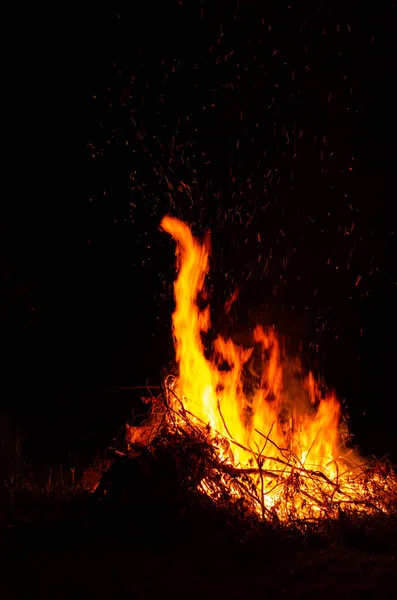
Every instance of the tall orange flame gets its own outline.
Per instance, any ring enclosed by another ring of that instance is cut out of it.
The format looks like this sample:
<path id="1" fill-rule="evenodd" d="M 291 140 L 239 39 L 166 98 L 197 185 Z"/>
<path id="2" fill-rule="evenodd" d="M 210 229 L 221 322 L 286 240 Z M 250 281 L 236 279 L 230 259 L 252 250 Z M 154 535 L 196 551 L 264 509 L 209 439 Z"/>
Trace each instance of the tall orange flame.
<path id="1" fill-rule="evenodd" d="M 294 453 L 298 464 L 309 468 L 313 465 L 331 480 L 338 476 L 338 462 L 342 449 L 339 432 L 340 404 L 334 393 L 323 394 L 312 373 L 303 377 L 298 360 L 289 360 L 282 355 L 279 339 L 275 331 L 257 326 L 252 335 L 253 346 L 247 349 L 237 345 L 230 339 L 218 337 L 214 343 L 211 359 L 206 358 L 202 336 L 210 327 L 209 306 L 202 310 L 197 301 L 204 289 L 205 277 L 208 271 L 210 247 L 207 240 L 202 245 L 192 234 L 188 226 L 176 218 L 165 216 L 160 227 L 172 236 L 176 242 L 178 276 L 174 288 L 176 306 L 173 315 L 173 330 L 179 373 L 177 381 L 177 390 L 186 410 L 213 430 L 233 442 L 225 455 L 225 459 L 235 466 L 248 466 L 252 450 L 260 454 L 263 469 L 274 469 L 274 461 L 285 458 L 286 453 Z M 277 500 L 277 485 L 272 492 L 269 481 L 266 502 L 270 508 Z"/>

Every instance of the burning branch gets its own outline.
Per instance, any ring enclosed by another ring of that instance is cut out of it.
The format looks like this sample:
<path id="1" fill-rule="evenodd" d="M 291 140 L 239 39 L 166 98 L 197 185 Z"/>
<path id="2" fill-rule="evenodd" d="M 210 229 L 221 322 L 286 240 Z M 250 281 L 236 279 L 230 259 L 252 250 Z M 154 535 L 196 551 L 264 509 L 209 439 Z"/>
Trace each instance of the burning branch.
<path id="1" fill-rule="evenodd" d="M 324 388 L 310 371 L 306 378 L 298 371 L 297 362 L 284 356 L 276 332 L 257 326 L 253 333 L 253 348 L 244 348 L 220 336 L 213 343 L 212 354 L 204 346 L 204 335 L 210 327 L 210 307 L 201 308 L 210 250 L 208 240 L 201 244 L 192 234 L 188 226 L 177 219 L 165 217 L 160 226 L 175 239 L 178 276 L 174 284 L 175 308 L 173 315 L 173 332 L 179 373 L 177 377 L 168 375 L 156 398 L 150 389 L 152 412 L 144 426 L 128 428 L 128 442 L 131 449 L 142 443 L 152 452 L 171 451 L 177 462 L 183 486 L 202 499 L 252 518 L 293 523 L 336 517 L 342 512 L 390 512 L 397 507 L 397 480 L 392 470 L 381 463 L 362 464 L 344 444 L 345 439 L 340 430 L 341 406 L 334 392 L 323 393 Z"/>
<path id="2" fill-rule="evenodd" d="M 153 452 L 166 448 L 181 460 L 182 454 L 186 459 L 185 468 L 181 468 L 181 478 L 187 478 L 187 470 L 200 463 L 202 467 L 200 477 L 194 480 L 194 486 L 189 490 L 204 501 L 209 497 L 218 507 L 238 512 L 246 517 L 268 521 L 285 522 L 290 524 L 328 518 L 337 518 L 341 512 L 350 514 L 388 512 L 395 510 L 397 506 L 397 482 L 392 472 L 388 473 L 386 487 L 380 478 L 386 467 L 378 463 L 350 467 L 341 473 L 337 470 L 334 480 L 327 476 L 319 467 L 307 468 L 294 453 L 278 446 L 270 438 L 271 428 L 267 435 L 260 433 L 266 441 L 261 450 L 253 450 L 236 442 L 230 435 L 225 436 L 210 427 L 184 408 L 184 403 L 175 390 L 165 383 L 162 394 L 155 399 L 155 413 L 162 416 L 156 427 L 157 435 L 148 438 L 147 447 Z M 235 465 L 227 450 L 231 443 L 243 448 L 250 456 L 245 465 Z M 268 443 L 277 449 L 281 456 L 265 456 L 263 453 Z M 272 463 L 273 468 L 263 466 Z"/>

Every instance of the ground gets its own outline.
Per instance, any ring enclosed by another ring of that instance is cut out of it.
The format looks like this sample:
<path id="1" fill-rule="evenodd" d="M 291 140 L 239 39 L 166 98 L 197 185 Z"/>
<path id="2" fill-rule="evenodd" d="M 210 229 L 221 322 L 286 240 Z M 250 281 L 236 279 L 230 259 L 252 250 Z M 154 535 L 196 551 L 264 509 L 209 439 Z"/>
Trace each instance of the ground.
<path id="1" fill-rule="evenodd" d="M 120 598 L 146 600 L 165 598 L 217 599 L 296 598 L 369 599 L 397 597 L 396 538 L 396 522 L 386 520 L 372 528 L 348 526 L 323 536 L 313 535 L 286 535 L 270 529 L 257 536 L 230 535 L 212 523 L 210 528 L 200 526 L 151 530 L 147 535 L 116 525 L 104 529 L 64 524 L 33 525 L 3 528 L 1 543 L 2 570 L 1 574 L 0 597 L 9 600 L 25 598 L 55 599 Z"/>

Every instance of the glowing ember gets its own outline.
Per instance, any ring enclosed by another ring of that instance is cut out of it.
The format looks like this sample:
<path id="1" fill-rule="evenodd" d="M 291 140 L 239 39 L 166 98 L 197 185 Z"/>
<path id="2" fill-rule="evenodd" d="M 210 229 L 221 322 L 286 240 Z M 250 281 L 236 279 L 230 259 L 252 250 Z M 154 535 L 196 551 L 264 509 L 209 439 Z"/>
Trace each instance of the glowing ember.
<path id="1" fill-rule="evenodd" d="M 334 393 L 323 394 L 312 373 L 304 377 L 298 361 L 285 358 L 277 335 L 273 329 L 265 330 L 258 325 L 252 333 L 252 347 L 247 349 L 236 345 L 231 339 L 217 338 L 214 344 L 211 359 L 206 358 L 202 337 L 210 325 L 209 307 L 200 310 L 197 299 L 203 292 L 205 277 L 208 271 L 210 250 L 208 240 L 201 244 L 193 236 L 188 226 L 179 220 L 166 216 L 161 223 L 162 229 L 172 235 L 176 243 L 178 277 L 174 285 L 176 307 L 173 316 L 173 329 L 179 376 L 168 385 L 168 399 L 172 406 L 173 419 L 169 418 L 169 427 L 195 428 L 215 452 L 219 472 L 218 484 L 204 476 L 199 487 L 215 500 L 220 497 L 225 486 L 233 497 L 247 500 L 252 510 L 263 518 L 271 516 L 286 520 L 336 515 L 339 510 L 386 510 L 378 492 L 386 488 L 380 473 L 373 469 L 369 472 L 344 445 L 339 430 L 340 404 Z M 391 478 L 388 483 L 395 487 L 395 480 Z"/>

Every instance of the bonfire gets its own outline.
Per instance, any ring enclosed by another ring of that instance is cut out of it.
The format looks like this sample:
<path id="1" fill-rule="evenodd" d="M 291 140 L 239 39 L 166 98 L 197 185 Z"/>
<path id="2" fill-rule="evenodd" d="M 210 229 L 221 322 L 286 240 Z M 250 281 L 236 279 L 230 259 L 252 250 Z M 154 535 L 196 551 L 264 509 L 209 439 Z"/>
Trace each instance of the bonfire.
<path id="1" fill-rule="evenodd" d="M 162 219 L 161 228 L 175 239 L 178 276 L 174 284 L 175 308 L 173 315 L 173 333 L 176 353 L 177 375 L 167 375 L 158 396 L 152 396 L 151 414 L 144 425 L 127 427 L 127 447 L 131 449 L 143 444 L 147 449 L 169 448 L 178 460 L 189 489 L 201 498 L 254 519 L 291 523 L 310 522 L 314 520 L 336 518 L 342 513 L 390 513 L 396 509 L 397 481 L 391 465 L 385 461 L 364 461 L 348 444 L 349 437 L 342 427 L 341 405 L 334 391 L 327 391 L 321 381 L 310 372 L 305 374 L 298 359 L 287 358 L 275 329 L 266 329 L 259 325 L 252 331 L 252 344 L 250 348 L 242 347 L 219 335 L 209 350 L 203 340 L 210 327 L 210 309 L 208 305 L 203 309 L 198 301 L 205 292 L 205 279 L 209 269 L 210 248 L 208 238 L 202 243 L 192 235 L 190 228 L 180 220 L 168 216 Z"/>

